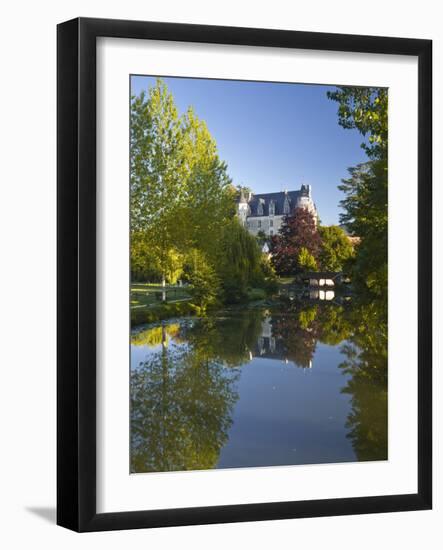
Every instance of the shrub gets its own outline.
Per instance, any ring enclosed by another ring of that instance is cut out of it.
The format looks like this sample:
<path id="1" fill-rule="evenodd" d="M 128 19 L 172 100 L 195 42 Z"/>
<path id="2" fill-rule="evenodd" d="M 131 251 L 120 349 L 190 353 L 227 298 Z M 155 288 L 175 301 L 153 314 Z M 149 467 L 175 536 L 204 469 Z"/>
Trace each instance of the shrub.
<path id="1" fill-rule="evenodd" d="M 204 254 L 197 249 L 192 249 L 188 255 L 184 267 L 184 276 L 186 281 L 190 283 L 189 291 L 192 297 L 194 303 L 204 309 L 209 306 L 215 303 L 219 290 L 219 280 L 214 270 L 207 260 Z"/>

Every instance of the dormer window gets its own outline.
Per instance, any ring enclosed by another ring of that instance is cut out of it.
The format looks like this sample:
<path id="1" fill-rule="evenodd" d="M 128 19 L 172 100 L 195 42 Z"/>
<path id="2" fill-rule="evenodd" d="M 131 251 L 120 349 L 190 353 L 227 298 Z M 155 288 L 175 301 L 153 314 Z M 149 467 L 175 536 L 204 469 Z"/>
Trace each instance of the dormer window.
<path id="1" fill-rule="evenodd" d="M 290 210 L 290 206 L 289 199 L 286 195 L 284 202 L 283 210 L 284 214 L 289 214 Z"/>
<path id="2" fill-rule="evenodd" d="M 275 215 L 275 205 L 274 201 L 271 200 L 269 204 L 269 215 L 271 216 Z"/>
<path id="3" fill-rule="evenodd" d="M 260 216 L 263 215 L 263 202 L 261 199 L 258 204 L 257 210 L 257 214 Z"/>

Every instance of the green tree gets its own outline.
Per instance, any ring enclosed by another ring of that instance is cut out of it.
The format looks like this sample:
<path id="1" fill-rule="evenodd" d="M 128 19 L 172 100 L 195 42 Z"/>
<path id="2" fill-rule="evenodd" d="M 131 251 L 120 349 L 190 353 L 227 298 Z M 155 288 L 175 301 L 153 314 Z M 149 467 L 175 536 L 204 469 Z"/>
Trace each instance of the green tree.
<path id="1" fill-rule="evenodd" d="M 131 281 L 142 281 L 161 282 L 162 278 L 162 272 L 158 256 L 154 251 L 153 245 L 149 238 L 146 231 L 131 231 Z"/>
<path id="2" fill-rule="evenodd" d="M 342 271 L 346 262 L 354 255 L 354 249 L 348 237 L 341 227 L 332 225 L 334 226 L 320 226 L 319 229 L 322 243 L 319 258 L 322 269 L 326 271 L 333 271 L 335 272 Z"/>
<path id="3" fill-rule="evenodd" d="M 257 242 L 261 249 L 262 247 L 263 249 L 264 244 L 269 240 L 263 230 L 259 230 L 256 236 L 256 238 Z"/>
<path id="4" fill-rule="evenodd" d="M 147 94 L 143 93 L 131 100 L 131 271 L 134 277 L 146 276 L 164 281 L 173 282 L 180 276 L 184 261 L 190 250 L 199 250 L 212 268 L 216 265 L 217 249 L 225 224 L 235 216 L 235 196 L 225 163 L 218 156 L 216 144 L 205 123 L 198 118 L 192 109 L 188 109 L 184 116 L 180 117 L 172 95 L 160 78 Z M 211 270 L 206 270 L 206 275 L 211 276 Z"/>
<path id="5" fill-rule="evenodd" d="M 365 138 L 362 145 L 370 160 L 368 162 L 349 169 L 350 177 L 343 180 L 339 187 L 346 195 L 341 204 L 345 211 L 340 219 L 354 236 L 358 236 L 361 242 L 357 248 L 355 261 L 352 275 L 355 282 L 370 290 L 377 295 L 385 294 L 387 287 L 387 201 L 388 118 L 388 90 L 384 88 L 357 88 L 343 87 L 328 93 L 328 97 L 339 104 L 338 110 L 339 124 L 345 128 L 356 128 Z"/>
<path id="6" fill-rule="evenodd" d="M 184 268 L 185 279 L 191 284 L 190 292 L 194 303 L 204 309 L 208 306 L 214 304 L 219 293 L 220 282 L 212 266 L 210 265 L 202 252 L 194 248 L 188 253 Z"/>
<path id="7" fill-rule="evenodd" d="M 335 91 L 327 92 L 327 96 L 339 104 L 338 111 L 339 123 L 343 128 L 350 129 L 357 129 L 366 139 L 361 145 L 370 159 L 374 159 L 387 158 L 388 146 L 388 89 L 376 87 L 338 87 Z"/>
<path id="8" fill-rule="evenodd" d="M 215 140 L 211 135 L 205 122 L 199 119 L 190 107 L 183 118 L 184 155 L 186 186 L 186 194 L 181 203 L 182 214 L 178 217 L 182 224 L 180 231 L 186 242 L 186 246 L 200 249 L 214 262 L 217 246 L 223 227 L 235 214 L 235 202 L 230 178 L 227 172 L 227 165 L 219 158 Z"/>
<path id="9" fill-rule="evenodd" d="M 132 234 L 144 232 L 144 246 L 150 248 L 161 273 L 164 285 L 170 265 L 171 250 L 179 248 L 181 235 L 177 218 L 177 211 L 186 194 L 184 162 L 184 141 L 179 116 L 172 95 L 162 81 L 158 80 L 155 86 L 150 89 L 147 96 L 143 90 L 138 97 L 133 97 L 131 103 L 130 143 L 131 227 Z"/>
<path id="10" fill-rule="evenodd" d="M 312 271 L 317 269 L 317 263 L 313 255 L 304 247 L 302 247 L 298 255 L 298 264 L 301 269 L 308 271 Z"/>
<path id="11" fill-rule="evenodd" d="M 345 211 L 340 220 L 346 224 L 352 234 L 360 237 L 361 241 L 357 248 L 352 270 L 352 278 L 356 285 L 361 286 L 380 296 L 386 294 L 387 288 L 388 266 L 388 212 L 387 205 L 388 187 L 387 166 L 384 160 L 378 160 L 359 165 L 354 168 L 349 169 L 350 177 L 343 180 L 339 189 L 345 192 L 346 197 L 341 203 Z"/>
<path id="12" fill-rule="evenodd" d="M 264 283 L 264 278 L 262 262 L 262 254 L 256 240 L 241 224 L 237 218 L 233 218 L 224 226 L 218 249 L 218 262 L 217 271 L 220 277 L 223 293 L 223 297 L 226 302 L 235 303 L 246 300 L 248 287 L 257 284 Z"/>

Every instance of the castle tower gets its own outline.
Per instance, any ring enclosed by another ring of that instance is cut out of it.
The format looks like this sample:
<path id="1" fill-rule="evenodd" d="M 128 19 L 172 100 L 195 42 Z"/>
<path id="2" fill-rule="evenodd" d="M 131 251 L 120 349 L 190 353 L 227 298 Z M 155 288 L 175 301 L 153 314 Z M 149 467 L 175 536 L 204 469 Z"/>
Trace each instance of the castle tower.
<path id="1" fill-rule="evenodd" d="M 315 205 L 312 199 L 311 185 L 306 184 L 302 184 L 300 190 L 297 200 L 296 206 L 300 208 L 306 208 L 314 217 L 317 221 L 317 213 Z"/>

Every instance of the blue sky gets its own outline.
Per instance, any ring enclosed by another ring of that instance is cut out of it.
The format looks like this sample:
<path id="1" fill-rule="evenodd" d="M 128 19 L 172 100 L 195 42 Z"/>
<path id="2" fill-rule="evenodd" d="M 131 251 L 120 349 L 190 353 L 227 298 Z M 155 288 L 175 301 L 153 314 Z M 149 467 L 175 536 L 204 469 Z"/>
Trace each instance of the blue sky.
<path id="1" fill-rule="evenodd" d="M 355 130 L 346 130 L 338 125 L 337 104 L 326 97 L 326 91 L 335 89 L 331 86 L 182 78 L 168 78 L 163 78 L 173 95 L 181 114 L 191 105 L 200 119 L 204 119 L 218 146 L 220 158 L 226 162 L 234 184 L 248 186 L 256 193 L 272 192 L 299 189 L 302 183 L 311 184 L 313 196 L 323 224 L 337 224 L 339 220 L 339 201 L 344 197 L 337 187 L 348 174 L 347 168 L 367 159 L 360 145 L 364 138 Z M 156 77 L 133 76 L 131 80 L 131 94 L 135 95 L 155 84 Z"/>

